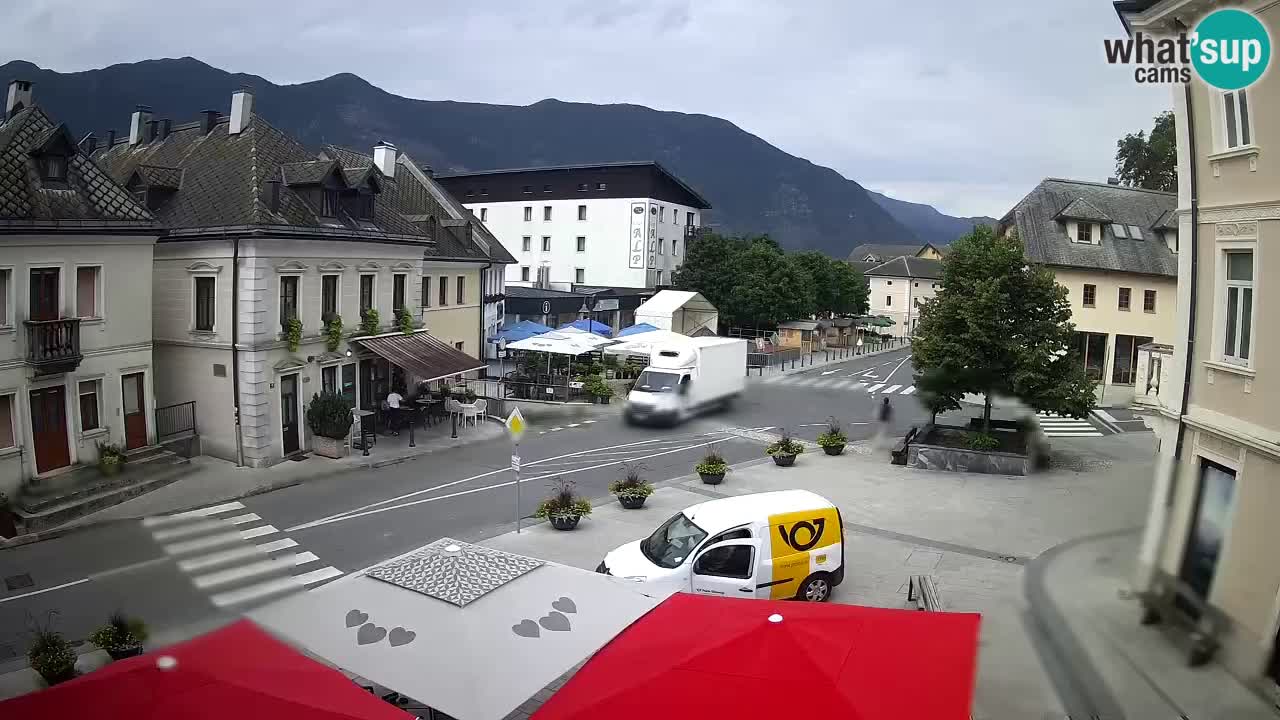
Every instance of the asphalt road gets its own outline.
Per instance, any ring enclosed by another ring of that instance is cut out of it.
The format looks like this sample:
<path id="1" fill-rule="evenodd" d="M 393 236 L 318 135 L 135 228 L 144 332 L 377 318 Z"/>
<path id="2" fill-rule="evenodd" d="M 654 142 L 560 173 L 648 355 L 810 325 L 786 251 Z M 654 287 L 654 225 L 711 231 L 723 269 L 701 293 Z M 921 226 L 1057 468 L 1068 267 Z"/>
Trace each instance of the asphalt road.
<path id="1" fill-rule="evenodd" d="M 607 487 L 627 463 L 640 463 L 650 481 L 659 481 L 687 475 L 709 446 L 715 446 L 732 464 L 760 457 L 765 439 L 760 434 L 786 428 L 799 438 L 814 439 L 831 416 L 840 419 L 852 440 L 871 437 L 882 393 L 893 388 L 894 426 L 904 428 L 927 416 L 913 396 L 899 394 L 911 385 L 911 367 L 907 350 L 791 373 L 782 378 L 751 378 L 746 393 L 728 410 L 700 417 L 675 428 L 628 427 L 617 415 L 543 435 L 533 426 L 522 441 L 519 515 L 530 516 L 553 478 L 573 480 L 581 494 L 594 498 L 607 496 Z M 510 529 L 517 515 L 516 485 L 510 466 L 511 442 L 498 440 L 436 452 L 402 464 L 326 477 L 244 500 L 236 513 L 273 532 L 259 540 L 286 539 L 297 544 L 289 552 L 312 552 L 323 565 L 346 574 L 447 536 L 476 540 Z M 122 607 L 147 618 L 153 627 L 200 625 L 219 613 L 138 521 L 124 521 L 73 532 L 62 537 L 0 552 L 0 577 L 31 576 L 31 586 L 0 589 L 0 661 L 24 648 L 23 632 L 30 620 L 57 609 L 60 626 L 70 638 L 82 638 L 111 611 Z"/>

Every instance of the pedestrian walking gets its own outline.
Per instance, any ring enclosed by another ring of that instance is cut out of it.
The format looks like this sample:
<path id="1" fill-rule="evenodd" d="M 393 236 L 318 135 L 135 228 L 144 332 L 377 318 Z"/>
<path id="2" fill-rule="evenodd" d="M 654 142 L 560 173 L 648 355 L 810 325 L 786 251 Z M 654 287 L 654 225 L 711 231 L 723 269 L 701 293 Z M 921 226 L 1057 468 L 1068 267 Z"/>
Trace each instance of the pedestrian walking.
<path id="1" fill-rule="evenodd" d="M 877 419 L 878 423 L 877 432 L 874 444 L 875 449 L 880 450 L 885 449 L 892 419 L 893 410 L 890 403 L 890 399 L 886 396 L 877 410 Z"/>
<path id="2" fill-rule="evenodd" d="M 404 399 L 400 392 L 397 391 L 401 388 L 395 387 L 387 396 L 385 402 L 387 409 L 389 428 L 394 436 L 398 436 L 401 423 L 401 404 Z"/>

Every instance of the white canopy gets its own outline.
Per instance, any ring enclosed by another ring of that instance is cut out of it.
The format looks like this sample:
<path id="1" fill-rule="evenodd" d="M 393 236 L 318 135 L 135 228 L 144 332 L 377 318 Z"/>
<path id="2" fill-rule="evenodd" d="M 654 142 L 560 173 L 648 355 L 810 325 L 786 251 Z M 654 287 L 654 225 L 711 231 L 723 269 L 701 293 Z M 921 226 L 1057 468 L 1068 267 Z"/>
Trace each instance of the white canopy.
<path id="1" fill-rule="evenodd" d="M 646 323 L 659 328 L 690 335 L 703 327 L 715 332 L 719 318 L 717 308 L 708 301 L 699 293 L 687 291 L 661 290 L 635 310 L 635 323 Z"/>
<path id="2" fill-rule="evenodd" d="M 522 350 L 571 355 L 575 356 L 594 351 L 615 341 L 594 334 L 583 331 L 570 332 L 565 330 L 560 330 L 545 333 L 505 345 L 507 350 Z"/>
<path id="3" fill-rule="evenodd" d="M 255 621 L 334 665 L 455 717 L 470 720 L 499 720 L 564 673 L 576 666 L 668 596 L 645 596 L 634 582 L 444 538 L 411 553 L 305 593 L 296 594 L 248 613 Z"/>
<path id="4" fill-rule="evenodd" d="M 626 337 L 617 344 L 605 348 L 604 352 L 609 354 L 643 356 L 647 357 L 651 355 L 653 348 L 658 345 L 692 345 L 692 338 L 672 331 L 659 329 Z"/>

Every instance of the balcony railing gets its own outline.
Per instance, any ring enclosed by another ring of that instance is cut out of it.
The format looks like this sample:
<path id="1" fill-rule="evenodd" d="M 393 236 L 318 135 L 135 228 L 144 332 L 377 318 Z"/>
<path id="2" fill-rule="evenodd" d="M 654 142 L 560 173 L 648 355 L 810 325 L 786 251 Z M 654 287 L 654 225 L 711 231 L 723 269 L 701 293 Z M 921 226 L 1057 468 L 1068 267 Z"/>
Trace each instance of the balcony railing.
<path id="1" fill-rule="evenodd" d="M 711 228 L 707 226 L 684 226 L 684 237 L 686 241 L 700 238 L 700 237 L 711 232 Z"/>
<path id="2" fill-rule="evenodd" d="M 38 374 L 52 374 L 68 372 L 77 368 L 82 359 L 80 343 L 80 318 L 62 318 L 54 320 L 29 320 L 24 323 L 27 330 L 27 362 L 33 366 Z"/>

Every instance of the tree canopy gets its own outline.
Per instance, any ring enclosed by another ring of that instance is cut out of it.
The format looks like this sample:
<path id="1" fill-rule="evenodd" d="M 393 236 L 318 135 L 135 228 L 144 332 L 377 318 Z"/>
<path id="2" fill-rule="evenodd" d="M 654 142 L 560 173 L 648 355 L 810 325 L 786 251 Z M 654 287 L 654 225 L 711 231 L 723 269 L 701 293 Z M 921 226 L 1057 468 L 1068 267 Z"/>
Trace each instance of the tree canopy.
<path id="1" fill-rule="evenodd" d="M 1087 376 L 1077 348 L 1066 289 L 1057 284 L 1050 269 L 1025 262 L 1022 244 L 1015 234 L 998 237 L 990 227 L 980 226 L 954 243 L 943 262 L 942 289 L 923 309 L 912 343 L 917 386 L 936 399 L 936 408 L 951 408 L 966 393 L 985 394 L 984 429 L 989 429 L 992 394 L 1014 395 L 1038 411 L 1048 411 L 1079 417 L 1085 416 L 1094 403 L 1094 381 Z"/>
<path id="2" fill-rule="evenodd" d="M 821 316 L 861 314 L 866 311 L 868 290 L 861 273 L 847 263 L 816 252 L 786 253 L 768 236 L 725 236 L 712 233 L 686 244 L 684 261 L 673 277 L 673 287 L 699 292 L 718 308 L 725 321 L 735 325 L 768 327 L 785 320 Z"/>
<path id="3" fill-rule="evenodd" d="M 1175 120 L 1172 111 L 1166 111 L 1154 117 L 1154 124 L 1149 135 L 1141 131 L 1129 134 L 1117 141 L 1116 162 L 1116 173 L 1121 182 L 1126 186 L 1172 192 L 1177 190 L 1177 169 Z"/>

